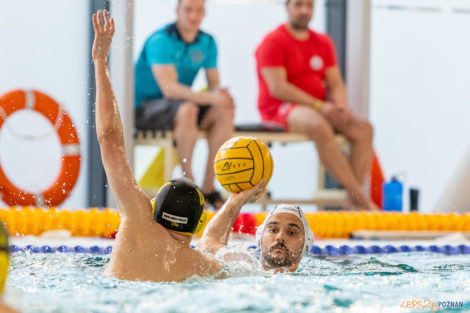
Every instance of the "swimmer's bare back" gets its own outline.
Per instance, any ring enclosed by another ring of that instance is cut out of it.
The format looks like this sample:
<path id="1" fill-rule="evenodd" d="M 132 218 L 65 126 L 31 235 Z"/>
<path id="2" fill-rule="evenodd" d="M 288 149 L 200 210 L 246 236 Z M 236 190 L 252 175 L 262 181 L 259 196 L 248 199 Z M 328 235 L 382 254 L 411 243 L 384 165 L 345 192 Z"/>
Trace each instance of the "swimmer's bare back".
<path id="1" fill-rule="evenodd" d="M 120 229 L 113 247 L 111 259 L 105 272 L 106 275 L 121 279 L 130 280 L 155 281 L 159 282 L 178 281 L 182 281 L 191 276 L 196 275 L 203 277 L 209 275 L 215 274 L 221 269 L 221 265 L 211 257 L 204 255 L 200 252 L 190 247 L 188 243 L 183 243 L 174 238 L 167 230 L 153 220 L 152 215 L 149 213 L 148 219 L 139 222 L 125 219 L 122 221 Z"/>
<path id="2" fill-rule="evenodd" d="M 0 313 L 18 313 L 18 312 L 7 305 L 0 300 Z"/>
<path id="3" fill-rule="evenodd" d="M 191 237 L 172 233 L 159 224 L 153 219 L 151 203 L 136 182 L 125 152 L 122 124 L 116 99 L 113 92 L 109 74 L 107 58 L 114 31 L 114 20 L 108 17 L 107 11 L 98 11 L 93 17 L 93 24 L 95 32 L 95 38 L 92 50 L 92 57 L 95 65 L 96 95 L 96 131 L 101 150 L 101 154 L 108 181 L 115 197 L 121 214 L 121 223 L 108 267 L 104 273 L 112 277 L 129 280 L 149 280 L 158 282 L 169 281 L 181 281 L 193 275 L 204 276 L 217 273 L 221 269 L 221 265 L 214 259 L 195 250 L 190 247 L 190 241 Z"/>

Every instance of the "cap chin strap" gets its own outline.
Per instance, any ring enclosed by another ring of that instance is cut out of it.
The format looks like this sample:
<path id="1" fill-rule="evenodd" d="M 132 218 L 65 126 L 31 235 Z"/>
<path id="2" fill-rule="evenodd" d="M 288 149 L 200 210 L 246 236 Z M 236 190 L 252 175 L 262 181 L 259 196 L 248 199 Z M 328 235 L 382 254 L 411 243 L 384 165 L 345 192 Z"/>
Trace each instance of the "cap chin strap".
<path id="1" fill-rule="evenodd" d="M 207 212 L 204 210 L 203 210 L 200 218 L 196 227 L 195 233 L 193 234 L 198 234 L 202 229 L 206 223 L 207 219 Z"/>
<path id="2" fill-rule="evenodd" d="M 167 229 L 168 231 L 172 231 L 171 232 L 179 234 L 188 236 L 192 237 L 194 234 L 189 232 L 181 232 L 166 228 L 164 229 Z"/>

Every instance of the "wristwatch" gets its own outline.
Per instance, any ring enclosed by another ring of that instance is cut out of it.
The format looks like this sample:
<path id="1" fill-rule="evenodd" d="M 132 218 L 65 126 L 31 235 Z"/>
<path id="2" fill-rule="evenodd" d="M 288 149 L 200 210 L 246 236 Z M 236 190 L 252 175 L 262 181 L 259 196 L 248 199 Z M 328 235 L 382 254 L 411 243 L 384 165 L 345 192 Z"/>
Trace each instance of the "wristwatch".
<path id="1" fill-rule="evenodd" d="M 318 111 L 322 108 L 323 105 L 323 101 L 318 99 L 316 99 L 313 104 L 313 108 Z"/>

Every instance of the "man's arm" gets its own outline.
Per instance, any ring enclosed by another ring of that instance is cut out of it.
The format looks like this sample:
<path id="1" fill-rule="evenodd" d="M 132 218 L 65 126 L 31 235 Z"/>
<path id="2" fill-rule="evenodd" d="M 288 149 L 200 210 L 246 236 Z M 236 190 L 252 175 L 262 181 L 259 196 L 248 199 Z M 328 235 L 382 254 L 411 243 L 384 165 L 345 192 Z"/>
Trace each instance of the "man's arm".
<path id="1" fill-rule="evenodd" d="M 269 91 L 272 96 L 284 102 L 289 102 L 307 106 L 318 110 L 321 108 L 323 101 L 320 100 L 313 97 L 309 94 L 292 84 L 287 81 L 287 75 L 286 71 L 284 67 L 265 67 L 261 69 L 261 73 L 268 86 Z"/>
<path id="2" fill-rule="evenodd" d="M 142 215 L 151 215 L 151 206 L 149 201 L 143 191 L 136 182 L 128 161 L 125 150 L 122 125 L 118 105 L 114 95 L 109 75 L 107 58 L 109 49 L 114 32 L 114 20 L 109 18 L 106 9 L 104 12 L 104 26 L 102 19 L 101 9 L 98 13 L 93 15 L 93 24 L 95 32 L 95 38 L 92 51 L 92 56 L 95 67 L 96 93 L 96 129 L 101 151 L 101 155 L 108 180 L 122 214 L 126 217 L 132 217 L 141 218 Z"/>
<path id="3" fill-rule="evenodd" d="M 178 82 L 177 73 L 173 65 L 152 65 L 152 72 L 157 83 L 160 87 L 165 98 L 174 99 L 184 99 L 198 104 L 221 105 L 232 105 L 232 101 L 230 97 L 224 93 L 218 90 L 203 92 L 195 92 L 191 90 L 191 88 Z"/>
<path id="4" fill-rule="evenodd" d="M 332 102 L 336 105 L 343 107 L 348 106 L 347 95 L 347 90 L 341 74 L 340 70 L 338 66 L 332 66 L 326 70 L 325 77 L 329 94 Z"/>
<path id="5" fill-rule="evenodd" d="M 210 91 L 219 93 L 221 96 L 228 100 L 225 104 L 226 105 L 230 106 L 234 106 L 234 101 L 227 88 L 220 88 L 220 85 L 219 72 L 217 68 L 210 68 L 205 71 L 206 75 L 206 79 L 208 86 L 208 90 Z"/>
<path id="6" fill-rule="evenodd" d="M 217 68 L 209 68 L 211 69 L 206 69 L 205 73 L 206 75 L 206 79 L 208 86 L 208 90 L 211 91 L 217 90 L 220 88 L 220 84 L 219 73 Z"/>
<path id="7" fill-rule="evenodd" d="M 216 254 L 220 249 L 227 245 L 232 226 L 236 219 L 243 205 L 253 197 L 255 201 L 264 191 L 264 180 L 262 180 L 254 187 L 236 194 L 231 194 L 226 202 L 213 218 L 210 220 L 205 229 L 199 244 L 199 251 L 207 253 Z"/>

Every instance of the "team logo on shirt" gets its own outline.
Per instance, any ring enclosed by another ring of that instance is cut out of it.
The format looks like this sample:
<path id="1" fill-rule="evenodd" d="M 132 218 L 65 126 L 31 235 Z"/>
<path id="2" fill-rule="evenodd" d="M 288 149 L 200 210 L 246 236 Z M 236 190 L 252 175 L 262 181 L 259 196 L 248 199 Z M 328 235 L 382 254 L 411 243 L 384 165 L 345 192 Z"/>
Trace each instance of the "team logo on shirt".
<path id="1" fill-rule="evenodd" d="M 321 57 L 317 55 L 314 55 L 310 60 L 310 65 L 312 69 L 317 71 L 322 69 L 323 67 L 323 61 Z"/>
<path id="2" fill-rule="evenodd" d="M 201 50 L 194 50 L 192 53 L 191 58 L 193 63 L 201 63 L 203 60 L 203 54 Z"/>

